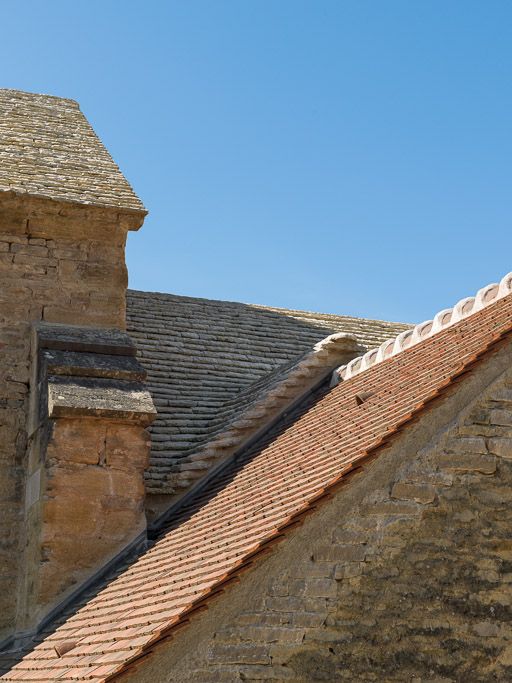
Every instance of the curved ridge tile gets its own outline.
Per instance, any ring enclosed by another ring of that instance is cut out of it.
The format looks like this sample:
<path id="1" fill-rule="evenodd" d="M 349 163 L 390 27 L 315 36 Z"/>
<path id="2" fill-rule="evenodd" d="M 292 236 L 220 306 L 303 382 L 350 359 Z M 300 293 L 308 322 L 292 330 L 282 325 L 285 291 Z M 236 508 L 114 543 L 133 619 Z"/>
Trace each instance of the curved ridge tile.
<path id="1" fill-rule="evenodd" d="M 334 386 L 340 381 L 344 381 L 367 369 L 370 365 L 365 359 L 370 356 L 375 359 L 371 365 L 388 359 L 417 344 L 427 338 L 479 311 L 501 298 L 512 292 L 512 272 L 508 272 L 501 280 L 499 284 L 492 283 L 480 289 L 475 296 L 463 298 L 452 308 L 440 310 L 432 320 L 425 321 L 417 325 L 411 330 L 405 330 L 393 339 L 387 340 L 377 348 L 359 358 L 355 358 L 348 364 L 340 367 L 333 374 L 330 386 Z"/>

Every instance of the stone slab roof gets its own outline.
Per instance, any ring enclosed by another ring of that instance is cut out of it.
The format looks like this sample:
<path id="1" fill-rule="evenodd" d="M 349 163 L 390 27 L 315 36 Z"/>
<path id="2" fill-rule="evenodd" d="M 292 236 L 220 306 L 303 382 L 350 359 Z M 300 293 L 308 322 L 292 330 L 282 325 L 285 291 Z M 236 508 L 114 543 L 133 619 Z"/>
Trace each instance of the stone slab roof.
<path id="1" fill-rule="evenodd" d="M 136 343 L 140 360 L 148 374 L 147 382 L 159 415 L 152 428 L 152 449 L 149 469 L 146 473 L 147 492 L 157 494 L 174 494 L 177 487 L 188 485 L 197 470 L 183 464 L 230 428 L 239 417 L 258 402 L 268 391 L 285 378 L 294 365 L 321 340 L 334 333 L 342 332 L 354 335 L 362 351 L 375 347 L 404 330 L 410 329 L 410 325 L 335 315 L 322 314 L 165 294 L 127 291 L 127 331 Z M 183 478 L 183 467 L 189 473 Z"/>
<path id="2" fill-rule="evenodd" d="M 370 456 L 376 456 L 392 436 L 425 411 L 430 402 L 439 397 L 470 369 L 476 369 L 482 358 L 500 342 L 512 334 L 512 282 L 509 277 L 508 292 L 501 291 L 487 305 L 405 349 L 353 375 L 330 389 L 325 385 L 294 414 L 290 414 L 264 438 L 211 480 L 177 515 L 147 552 L 83 603 L 81 607 L 45 636 L 39 644 L 0 679 L 7 681 L 89 680 L 98 683 L 113 680 L 172 633 L 253 562 L 256 557 L 266 552 Z M 364 394 L 365 400 L 355 400 Z"/>
<path id="3" fill-rule="evenodd" d="M 33 195 L 60 201 L 117 208 L 146 213 L 143 205 L 82 113 L 77 102 L 69 99 L 5 89 L 0 89 L 0 190 Z"/>

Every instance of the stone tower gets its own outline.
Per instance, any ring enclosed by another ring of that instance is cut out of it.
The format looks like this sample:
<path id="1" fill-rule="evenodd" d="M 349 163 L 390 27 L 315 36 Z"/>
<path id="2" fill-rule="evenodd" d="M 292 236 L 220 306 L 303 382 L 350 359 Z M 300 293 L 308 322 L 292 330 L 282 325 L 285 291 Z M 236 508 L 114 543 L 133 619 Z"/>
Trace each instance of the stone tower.
<path id="1" fill-rule="evenodd" d="M 134 346 L 124 332 L 126 283 L 125 246 L 128 230 L 139 230 L 147 212 L 73 100 L 0 89 L 0 565 L 0 642 L 16 633 L 34 629 L 54 606 L 145 530 L 142 474 L 148 455 L 148 438 L 145 428 L 155 413 L 150 399 L 142 384 L 145 375 L 135 358 Z"/>

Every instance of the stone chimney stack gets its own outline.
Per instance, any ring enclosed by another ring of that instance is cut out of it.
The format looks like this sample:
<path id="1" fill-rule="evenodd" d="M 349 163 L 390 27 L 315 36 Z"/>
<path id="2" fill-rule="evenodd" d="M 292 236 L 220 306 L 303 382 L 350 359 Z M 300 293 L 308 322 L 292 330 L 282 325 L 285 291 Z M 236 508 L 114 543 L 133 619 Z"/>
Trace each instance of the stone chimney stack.
<path id="1" fill-rule="evenodd" d="M 142 385 L 144 373 L 136 360 L 134 347 L 124 333 L 127 278 L 125 251 L 127 231 L 140 229 L 147 212 L 73 100 L 0 89 L 0 589 L 0 643 L 21 630 L 33 630 L 47 613 L 113 556 L 135 540 L 145 527 L 142 474 L 149 453 L 149 438 L 145 429 L 154 416 L 152 401 Z"/>

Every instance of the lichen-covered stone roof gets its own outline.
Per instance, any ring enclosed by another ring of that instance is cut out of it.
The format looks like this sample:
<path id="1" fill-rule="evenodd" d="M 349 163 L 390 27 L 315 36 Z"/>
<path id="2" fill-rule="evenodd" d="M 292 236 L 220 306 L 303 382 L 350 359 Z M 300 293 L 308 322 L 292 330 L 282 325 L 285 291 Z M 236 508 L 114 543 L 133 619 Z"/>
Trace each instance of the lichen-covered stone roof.
<path id="1" fill-rule="evenodd" d="M 77 102 L 69 99 L 5 89 L 0 89 L 0 191 L 14 191 L 61 201 L 107 207 L 116 207 L 130 211 L 145 212 L 143 205 L 82 113 Z"/>
<path id="2" fill-rule="evenodd" d="M 127 291 L 127 330 L 136 343 L 141 361 L 148 373 L 148 385 L 159 415 L 152 427 L 152 448 L 150 466 L 145 476 L 148 493 L 173 494 L 178 487 L 187 488 L 190 480 L 199 476 L 199 463 L 192 464 L 188 460 L 225 431 L 268 390 L 285 377 L 290 367 L 313 348 L 316 343 L 333 333 L 344 332 L 353 334 L 364 349 L 373 348 L 411 326 L 404 324 L 298 311 L 164 294 Z"/>

